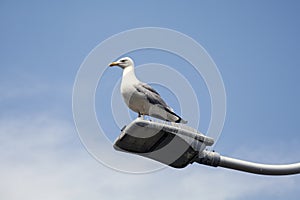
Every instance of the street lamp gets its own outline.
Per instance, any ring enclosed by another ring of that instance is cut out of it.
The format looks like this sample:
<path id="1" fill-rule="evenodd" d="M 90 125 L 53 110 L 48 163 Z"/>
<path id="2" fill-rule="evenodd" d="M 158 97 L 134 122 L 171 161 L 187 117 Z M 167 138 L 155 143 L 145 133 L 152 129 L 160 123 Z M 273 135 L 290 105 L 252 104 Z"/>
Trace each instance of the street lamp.
<path id="1" fill-rule="evenodd" d="M 149 158 L 175 168 L 183 168 L 195 162 L 201 164 L 216 167 L 222 167 L 246 172 L 265 175 L 288 175 L 300 173 L 300 163 L 281 165 L 269 165 L 250 162 L 223 156 L 216 152 L 206 150 L 206 147 L 213 145 L 214 141 L 212 138 L 208 137 L 189 127 L 172 123 L 155 122 L 137 118 L 121 130 L 121 133 L 114 143 L 114 147 L 116 150 L 135 154 Z"/>

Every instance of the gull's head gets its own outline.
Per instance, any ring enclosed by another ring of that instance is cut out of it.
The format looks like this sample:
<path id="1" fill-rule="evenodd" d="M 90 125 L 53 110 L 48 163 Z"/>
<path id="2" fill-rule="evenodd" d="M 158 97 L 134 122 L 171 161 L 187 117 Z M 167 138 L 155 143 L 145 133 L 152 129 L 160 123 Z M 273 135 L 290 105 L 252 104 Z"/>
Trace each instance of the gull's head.
<path id="1" fill-rule="evenodd" d="M 132 59 L 128 57 L 123 57 L 125 58 L 122 58 L 116 61 L 109 64 L 110 67 L 114 66 L 118 66 L 122 68 L 123 69 L 125 69 L 127 67 L 134 66 L 134 63 Z"/>

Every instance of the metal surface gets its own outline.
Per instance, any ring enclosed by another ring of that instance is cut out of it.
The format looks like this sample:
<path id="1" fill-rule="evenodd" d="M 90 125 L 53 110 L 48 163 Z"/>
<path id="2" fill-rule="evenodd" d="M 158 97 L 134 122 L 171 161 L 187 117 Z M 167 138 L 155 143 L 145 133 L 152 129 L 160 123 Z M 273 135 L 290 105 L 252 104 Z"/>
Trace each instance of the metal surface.
<path id="1" fill-rule="evenodd" d="M 250 173 L 258 174 L 263 175 L 289 175 L 296 174 L 300 173 L 300 163 L 291 164 L 279 165 L 274 165 L 255 163 L 228 157 L 224 156 L 222 156 L 218 153 L 214 152 L 203 151 L 195 161 L 196 163 L 217 167 L 222 167 Z"/>
<path id="2" fill-rule="evenodd" d="M 222 167 L 251 173 L 265 175 L 287 175 L 296 174 L 300 173 L 300 163 L 291 164 L 279 165 L 272 165 L 255 163 L 241 160 L 223 156 L 221 156 L 219 166 Z"/>
<path id="3" fill-rule="evenodd" d="M 215 167 L 222 167 L 256 174 L 267 175 L 288 175 L 300 173 L 300 163 L 281 165 L 272 165 L 255 163 L 223 156 L 216 152 L 205 150 L 206 146 L 211 146 L 214 142 L 214 140 L 189 127 L 180 124 L 156 122 L 149 121 L 138 118 L 122 129 L 120 135 L 115 142 L 114 147 L 117 150 L 135 154 L 146 157 L 176 168 L 182 168 L 194 162 Z"/>
<path id="4" fill-rule="evenodd" d="M 138 118 L 122 129 L 121 133 L 115 142 L 114 147 L 117 150 L 137 154 L 163 163 L 176 168 L 182 168 L 193 162 L 198 156 L 199 152 L 204 150 L 206 146 L 210 146 L 215 142 L 210 138 L 183 125 L 175 125 L 170 123 L 154 122 Z"/>

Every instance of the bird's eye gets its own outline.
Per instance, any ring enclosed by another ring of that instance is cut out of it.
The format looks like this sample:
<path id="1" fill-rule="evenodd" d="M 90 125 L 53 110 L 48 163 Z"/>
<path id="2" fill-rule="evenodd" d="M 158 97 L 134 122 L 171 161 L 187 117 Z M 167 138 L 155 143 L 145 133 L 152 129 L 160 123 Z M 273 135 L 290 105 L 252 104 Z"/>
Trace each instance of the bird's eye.
<path id="1" fill-rule="evenodd" d="M 121 60 L 121 62 L 126 62 L 125 58 L 124 60 Z"/>

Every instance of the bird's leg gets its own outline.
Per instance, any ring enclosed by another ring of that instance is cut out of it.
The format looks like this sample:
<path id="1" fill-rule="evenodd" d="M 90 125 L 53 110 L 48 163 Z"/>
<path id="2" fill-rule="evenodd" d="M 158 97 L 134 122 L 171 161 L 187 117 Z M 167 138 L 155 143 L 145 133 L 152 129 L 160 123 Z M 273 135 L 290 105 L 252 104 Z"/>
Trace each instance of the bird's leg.
<path id="1" fill-rule="evenodd" d="M 139 112 L 138 114 L 138 118 L 140 118 L 144 120 L 144 115 Z"/>
<path id="2" fill-rule="evenodd" d="M 139 111 L 138 114 L 138 118 L 140 118 L 144 120 L 145 118 L 144 117 L 145 115 L 140 113 Z"/>

